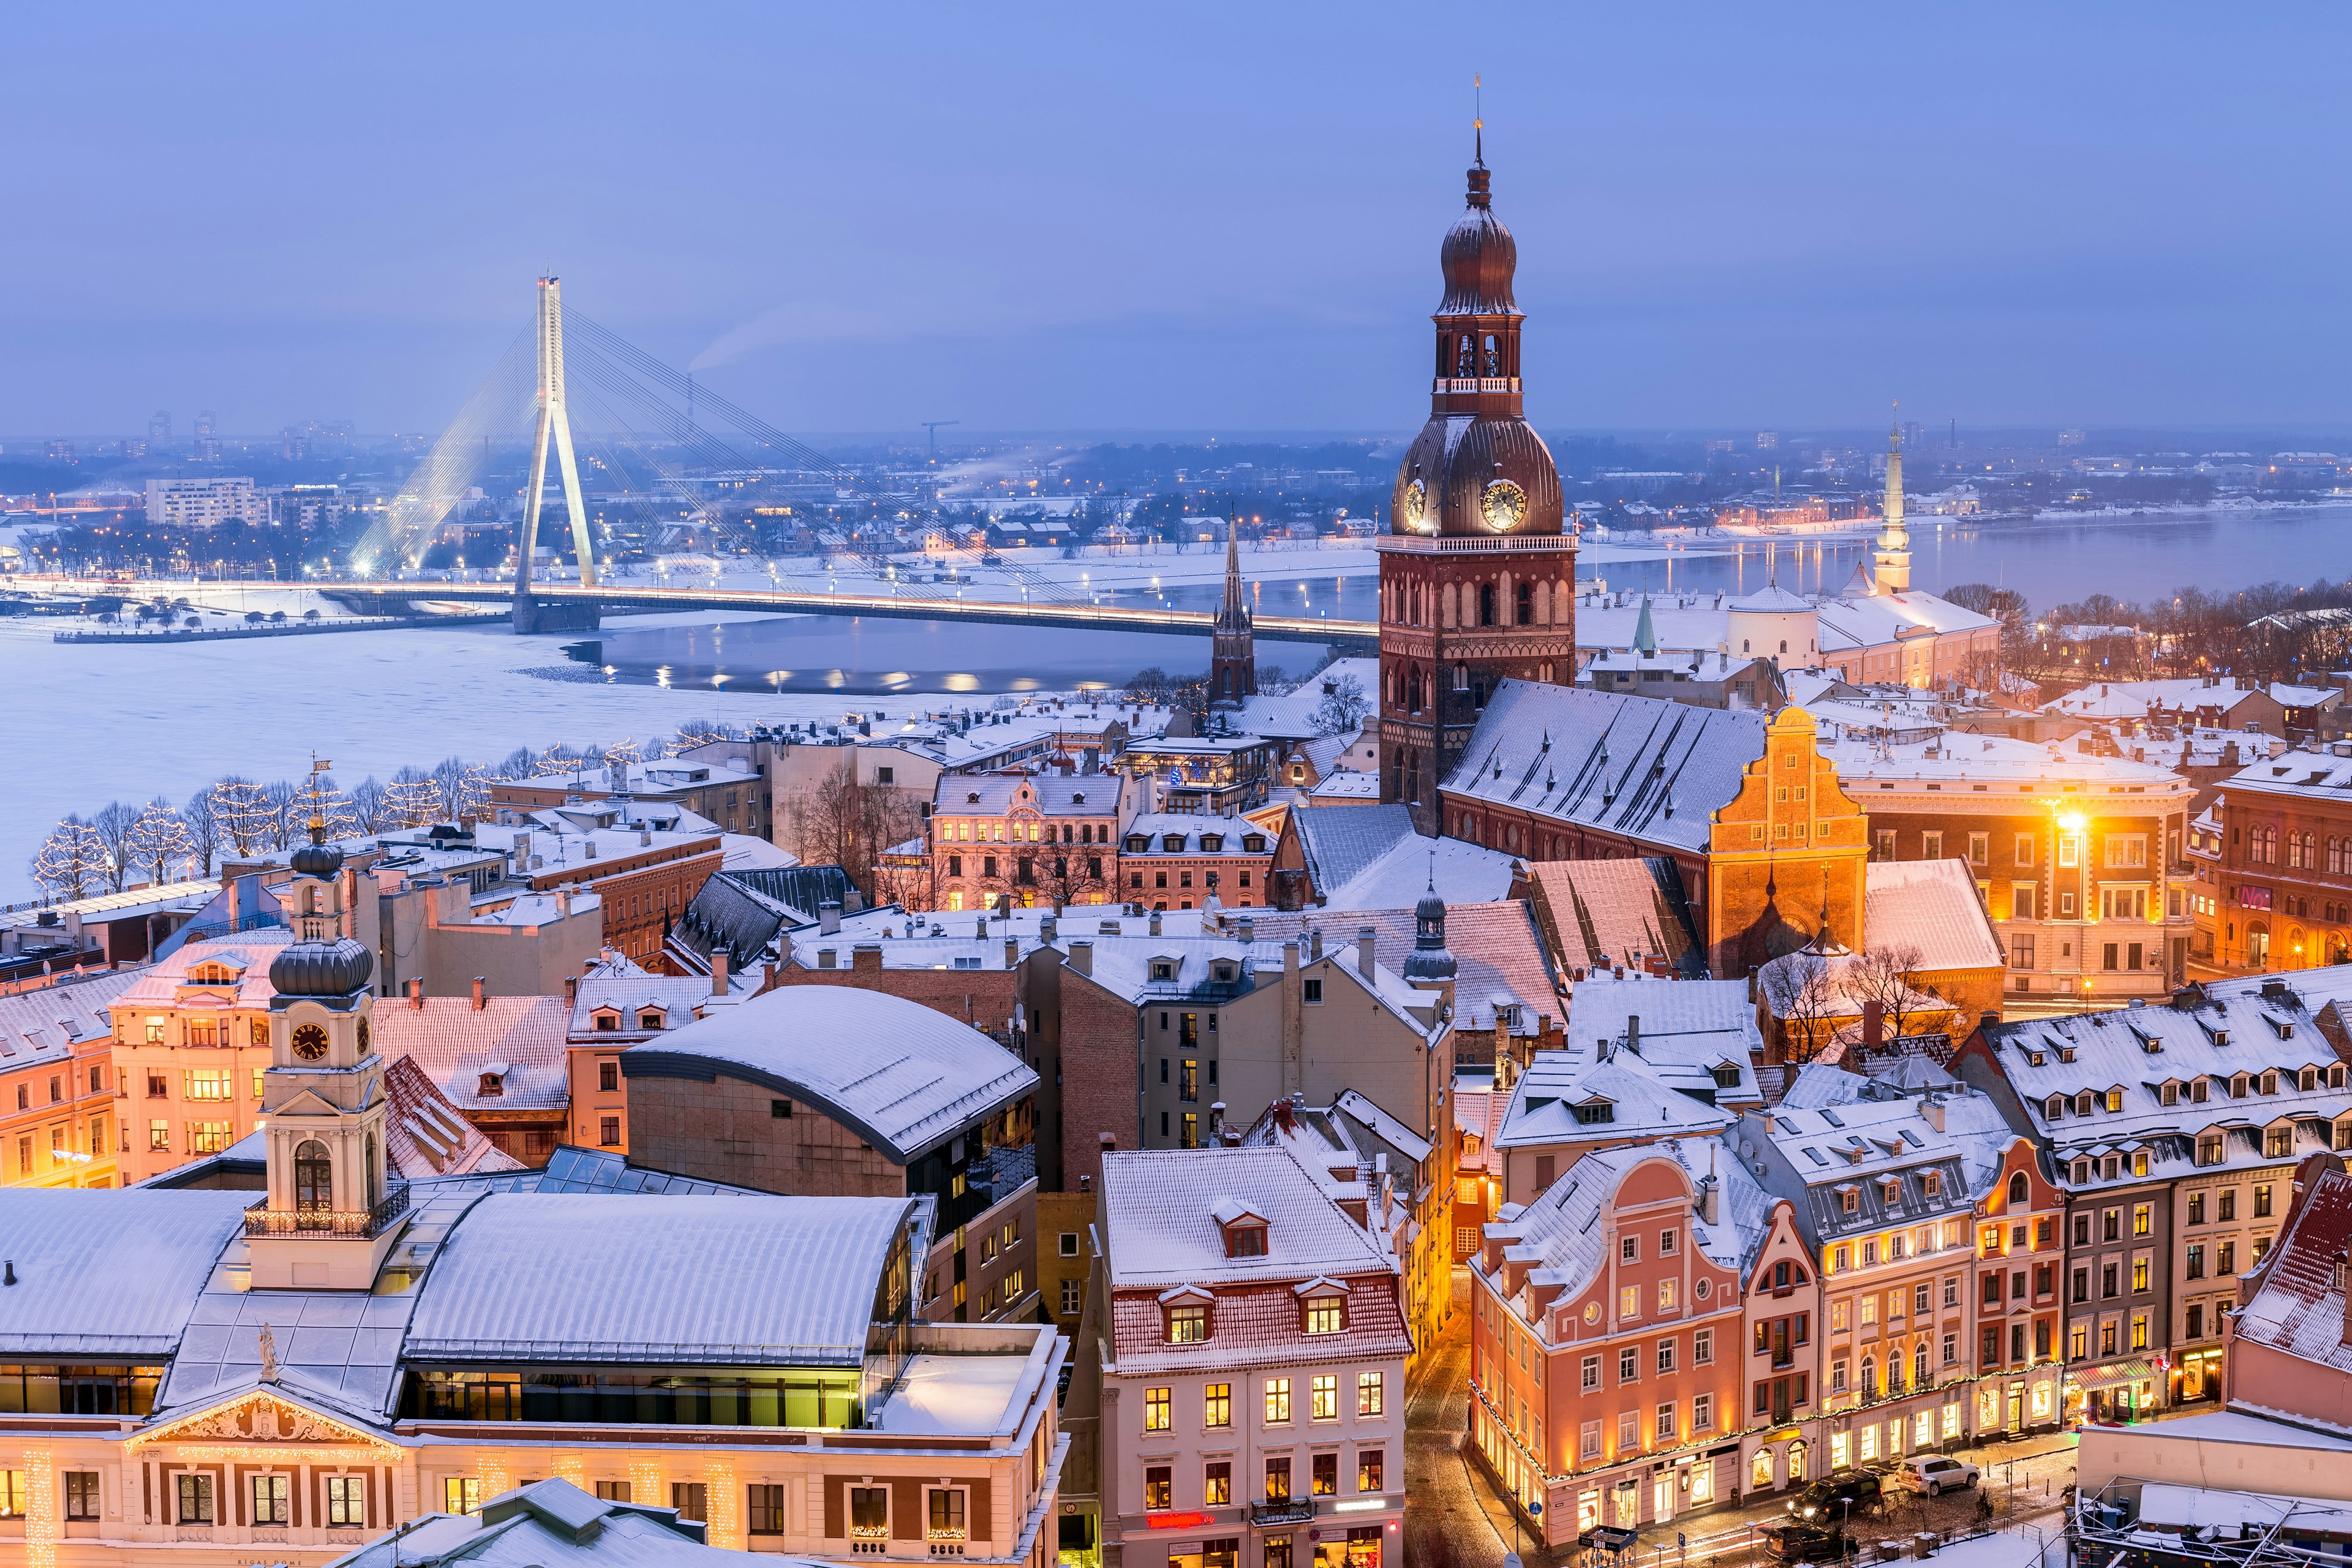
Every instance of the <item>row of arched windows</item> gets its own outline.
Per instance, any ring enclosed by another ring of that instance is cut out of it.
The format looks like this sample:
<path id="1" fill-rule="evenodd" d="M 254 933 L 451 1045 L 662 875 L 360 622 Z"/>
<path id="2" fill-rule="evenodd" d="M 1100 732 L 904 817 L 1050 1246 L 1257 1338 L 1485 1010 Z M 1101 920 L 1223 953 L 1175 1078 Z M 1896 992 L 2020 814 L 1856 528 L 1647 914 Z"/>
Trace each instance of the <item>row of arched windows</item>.
<path id="1" fill-rule="evenodd" d="M 1559 606 L 1562 625 L 1573 607 L 1570 592 L 1548 580 L 1533 580 L 1505 571 L 1490 581 L 1433 584 L 1405 581 L 1383 584 L 1381 616 L 1390 624 L 1424 626 L 1432 624 L 1433 598 L 1435 624 L 1444 626 L 1548 626 L 1555 624 L 1554 608 Z"/>

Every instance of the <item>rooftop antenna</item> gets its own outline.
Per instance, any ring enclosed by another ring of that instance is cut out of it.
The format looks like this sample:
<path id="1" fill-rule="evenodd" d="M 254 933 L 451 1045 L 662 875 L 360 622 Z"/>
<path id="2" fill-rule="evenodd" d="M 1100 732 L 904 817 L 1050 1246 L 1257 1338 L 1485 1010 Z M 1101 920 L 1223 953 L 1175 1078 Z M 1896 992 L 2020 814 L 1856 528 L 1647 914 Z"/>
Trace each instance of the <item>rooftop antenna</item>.
<path id="1" fill-rule="evenodd" d="M 1474 141 L 1475 151 L 1475 163 L 1477 167 L 1484 168 L 1483 154 L 1483 102 L 1482 74 L 1474 73 Z"/>

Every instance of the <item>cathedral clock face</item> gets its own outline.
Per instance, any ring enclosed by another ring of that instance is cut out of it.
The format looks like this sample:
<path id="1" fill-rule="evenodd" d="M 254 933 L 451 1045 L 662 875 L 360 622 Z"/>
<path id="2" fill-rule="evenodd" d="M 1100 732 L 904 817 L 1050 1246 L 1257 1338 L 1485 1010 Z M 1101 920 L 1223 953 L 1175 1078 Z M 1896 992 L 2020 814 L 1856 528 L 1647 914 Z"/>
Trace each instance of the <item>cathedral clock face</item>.
<path id="1" fill-rule="evenodd" d="M 1486 526 L 1497 532 L 1507 531 L 1524 521 L 1528 509 L 1527 494 L 1521 487 L 1509 479 L 1498 479 L 1487 483 L 1481 499 L 1481 512 Z"/>
<path id="2" fill-rule="evenodd" d="M 290 1047 L 296 1057 L 306 1061 L 318 1061 L 328 1054 L 329 1043 L 327 1033 L 320 1025 L 305 1024 L 295 1029 Z"/>
<path id="3" fill-rule="evenodd" d="M 1403 498 L 1404 521 L 1409 528 L 1418 531 L 1425 530 L 1427 515 L 1427 494 L 1425 483 L 1416 478 L 1406 489 Z"/>

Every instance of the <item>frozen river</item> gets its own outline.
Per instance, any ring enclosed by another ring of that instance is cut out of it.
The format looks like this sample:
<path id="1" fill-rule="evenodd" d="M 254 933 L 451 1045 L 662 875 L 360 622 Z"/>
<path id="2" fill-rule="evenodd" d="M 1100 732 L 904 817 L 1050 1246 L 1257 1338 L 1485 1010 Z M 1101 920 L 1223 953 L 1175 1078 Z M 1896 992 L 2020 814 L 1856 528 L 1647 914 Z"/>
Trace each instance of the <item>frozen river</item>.
<path id="1" fill-rule="evenodd" d="M 1206 639 L 824 618 L 687 616 L 610 620 L 593 665 L 566 658 L 563 638 L 517 639 L 499 626 L 150 646 L 55 644 L 56 620 L 0 620 L 12 746 L 0 793 L 0 902 L 31 896 L 26 860 L 58 816 L 162 795 L 173 800 L 231 771 L 262 780 L 299 777 L 312 752 L 331 761 L 343 785 L 455 755 L 488 763 L 519 746 L 649 739 L 692 717 L 768 723 L 880 710 L 894 717 L 942 703 L 988 703 L 999 693 L 1118 683 L 1147 664 L 1181 672 L 1206 668 Z M 2021 587 L 2038 606 L 2099 590 L 2145 599 L 2194 582 L 2214 589 L 2352 574 L 2352 507 L 1985 526 L 1922 518 L 1913 529 L 1917 583 L 1927 588 L 1979 580 Z M 1372 552 L 1359 546 L 1339 550 L 1274 550 L 1244 556 L 1261 611 L 1370 619 Z M 1589 547 L 1581 569 L 1618 588 L 1739 589 L 1762 583 L 1763 548 L 1711 541 L 1668 552 L 1624 544 Z M 1100 595 L 1206 609 L 1218 598 L 1219 552 L 1196 546 L 1181 555 L 1045 562 L 1023 571 L 1032 582 L 1087 581 Z M 1783 584 L 1836 588 L 1852 571 L 1861 541 L 1778 548 L 1776 566 Z M 1266 644 L 1261 660 L 1301 671 L 1318 660 L 1315 647 Z"/>

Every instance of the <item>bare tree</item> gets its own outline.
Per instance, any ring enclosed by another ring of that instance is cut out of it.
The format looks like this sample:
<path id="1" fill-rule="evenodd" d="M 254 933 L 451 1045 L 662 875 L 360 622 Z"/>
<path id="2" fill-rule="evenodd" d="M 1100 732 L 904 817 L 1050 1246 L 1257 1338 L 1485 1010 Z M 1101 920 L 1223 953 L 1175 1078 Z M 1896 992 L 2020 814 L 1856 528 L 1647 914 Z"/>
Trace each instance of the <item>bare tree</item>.
<path id="1" fill-rule="evenodd" d="M 220 835 L 238 856 L 251 855 L 268 842 L 276 815 L 264 788 L 238 775 L 229 775 L 215 783 L 209 789 L 213 815 Z"/>
<path id="2" fill-rule="evenodd" d="M 499 763 L 495 774 L 502 780 L 518 781 L 536 776 L 539 771 L 537 756 L 529 747 L 519 747 Z"/>
<path id="3" fill-rule="evenodd" d="M 1360 680 L 1354 675 L 1340 675 L 1324 694 L 1314 711 L 1313 720 L 1319 733 L 1327 736 L 1355 735 L 1372 705 Z"/>
<path id="4" fill-rule="evenodd" d="M 1827 1024 L 1835 1015 L 1836 993 L 1828 959 L 1807 949 L 1769 961 L 1759 973 L 1759 988 L 1768 1010 L 1780 1026 L 1784 1059 L 1800 1063 L 1811 1059 L 1826 1043 Z"/>
<path id="5" fill-rule="evenodd" d="M 284 851 L 302 826 L 301 798 L 304 791 L 289 781 L 280 779 L 263 787 L 270 812 L 268 835 L 272 847 Z"/>
<path id="6" fill-rule="evenodd" d="M 172 869 L 188 865 L 196 856 L 196 846 L 185 819 L 159 796 L 138 813 L 129 834 L 129 846 L 135 863 L 149 871 L 153 883 L 160 884 L 172 880 Z"/>
<path id="7" fill-rule="evenodd" d="M 105 873 L 110 890 L 121 892 L 130 868 L 135 863 L 132 842 L 132 831 L 140 814 L 130 805 L 117 801 L 109 803 L 92 816 L 90 824 L 105 853 Z"/>
<path id="8" fill-rule="evenodd" d="M 440 816 L 442 799 L 440 790 L 428 774 L 412 766 L 402 766 L 385 789 L 379 809 L 379 828 L 412 828 L 428 826 Z"/>
<path id="9" fill-rule="evenodd" d="M 373 834 L 384 827 L 383 805 L 386 792 L 383 785 L 372 775 L 362 780 L 351 794 L 351 805 L 356 830 L 363 834 Z"/>
<path id="10" fill-rule="evenodd" d="M 844 747 L 840 763 L 786 797 L 781 815 L 795 840 L 794 849 L 804 863 L 840 865 L 853 882 L 871 897 L 880 897 L 875 876 L 880 855 L 889 847 L 919 836 L 923 828 L 920 804 L 913 795 L 890 786 L 862 782 L 856 774 L 855 748 Z"/>
<path id="11" fill-rule="evenodd" d="M 199 790 L 182 809 L 179 816 L 189 839 L 189 858 L 198 875 L 209 875 L 221 846 L 222 833 L 209 790 Z"/>
<path id="12" fill-rule="evenodd" d="M 30 861 L 31 878 L 55 899 L 70 900 L 84 898 L 104 885 L 108 866 L 106 851 L 95 829 L 77 816 L 69 814 L 50 831 Z"/>
<path id="13" fill-rule="evenodd" d="M 1913 982 L 1925 959 L 1916 944 L 1891 944 L 1868 949 L 1856 959 L 1847 975 L 1847 984 L 1864 1004 L 1874 1003 L 1879 1006 L 1887 1040 L 1908 1037 L 1921 1017 L 1937 1009 L 1937 999 L 1920 991 Z"/>

